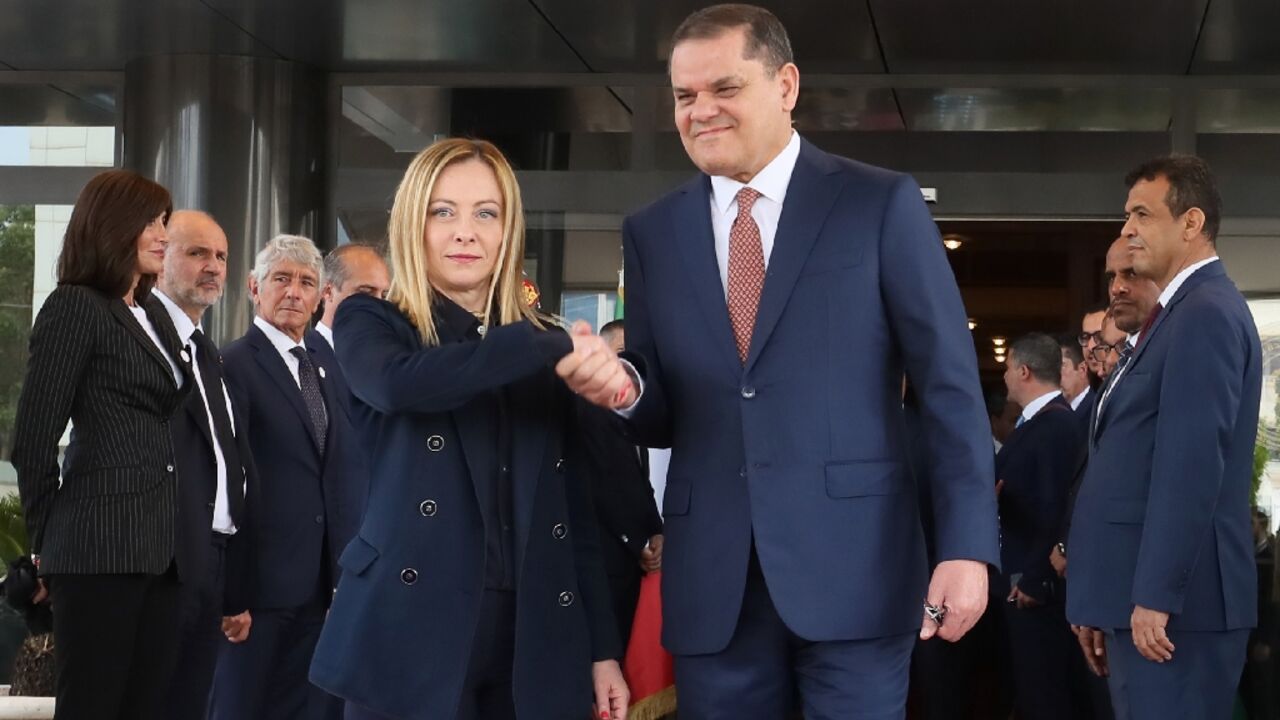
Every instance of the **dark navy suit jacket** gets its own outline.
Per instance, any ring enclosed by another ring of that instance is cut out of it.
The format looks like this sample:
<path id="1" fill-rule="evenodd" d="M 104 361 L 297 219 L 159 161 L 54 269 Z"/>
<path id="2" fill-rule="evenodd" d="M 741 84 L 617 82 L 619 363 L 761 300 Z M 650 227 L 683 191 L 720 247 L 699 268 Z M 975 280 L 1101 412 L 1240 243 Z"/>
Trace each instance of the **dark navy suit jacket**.
<path id="1" fill-rule="evenodd" d="M 455 716 L 477 627 L 484 588 L 485 545 L 480 493 L 488 486 L 472 479 L 494 473 L 495 438 L 487 431 L 485 404 L 476 398 L 492 388 L 505 387 L 511 432 L 517 614 L 512 690 L 519 717 L 550 720 L 587 716 L 591 706 L 591 662 L 622 656 L 598 549 L 599 542 L 571 395 L 550 367 L 572 347 L 564 333 L 539 331 L 526 321 L 490 329 L 482 341 L 463 341 L 439 323 L 440 346 L 424 347 L 414 326 L 392 303 L 358 294 L 343 301 L 335 321 L 336 347 L 353 392 L 352 412 L 371 444 L 371 479 L 367 511 L 358 534 L 340 558 L 344 573 L 314 656 L 310 679 L 327 691 L 388 716 L 426 720 Z"/>
<path id="2" fill-rule="evenodd" d="M 1128 628 L 1134 604 L 1171 614 L 1169 630 L 1218 631 L 1251 627 L 1256 624 L 1256 576 L 1250 514 L 1251 472 L 1261 389 L 1261 350 L 1256 328 L 1245 302 L 1218 261 L 1197 270 L 1185 281 L 1152 325 L 1101 408 L 1091 440 L 1089 464 L 1076 501 L 1069 541 L 1068 617 L 1072 623 L 1102 628 Z"/>
<path id="3" fill-rule="evenodd" d="M 321 456 L 302 394 L 282 358 L 262 331 L 252 325 L 245 335 L 222 349 L 227 382 L 250 445 L 259 481 L 258 508 L 249 513 L 255 546 L 257 572 L 250 604 L 251 609 L 280 609 L 301 606 L 314 597 L 323 583 L 336 583 L 339 571 L 335 560 L 354 534 L 361 514 L 367 469 L 341 398 L 346 389 L 337 385 L 341 376 L 323 339 L 312 331 L 303 340 L 319 373 L 328 416 L 326 452 Z"/>
<path id="4" fill-rule="evenodd" d="M 1001 540 L 1001 566 L 1006 580 L 1018 575 L 1019 590 L 1044 603 L 1063 599 L 1057 595 L 1058 578 L 1049 561 L 1050 552 L 1059 538 L 1060 525 L 1084 440 L 1084 431 L 1067 401 L 1060 394 L 1009 436 L 995 459 L 996 479 L 1005 481 L 999 497 Z M 1001 588 L 1006 595 L 1009 588 Z"/>
<path id="5" fill-rule="evenodd" d="M 998 562 L 991 443 L 965 311 L 936 228 L 911 177 L 829 155 L 803 140 L 776 233 L 746 366 L 738 358 L 716 260 L 710 213 L 710 178 L 702 175 L 624 221 L 628 344 L 647 384 L 629 423 L 637 444 L 673 448 L 664 500 L 665 544 L 663 561 L 664 645 L 677 654 L 711 653 L 725 648 L 737 624 L 752 543 L 781 619 L 799 636 L 814 641 L 877 637 L 918 630 L 928 570 L 916 488 L 908 463 L 901 394 L 904 371 L 921 401 L 921 424 L 928 448 L 937 558 Z"/>

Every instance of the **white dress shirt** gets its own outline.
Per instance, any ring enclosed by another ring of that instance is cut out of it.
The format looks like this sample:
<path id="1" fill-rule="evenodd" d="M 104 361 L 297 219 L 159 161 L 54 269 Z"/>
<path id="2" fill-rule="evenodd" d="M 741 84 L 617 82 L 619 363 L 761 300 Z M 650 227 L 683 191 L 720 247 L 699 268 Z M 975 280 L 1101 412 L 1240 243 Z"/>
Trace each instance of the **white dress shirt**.
<path id="1" fill-rule="evenodd" d="M 711 176 L 710 208 L 716 257 L 722 285 L 727 295 L 729 240 L 730 231 L 738 213 L 737 193 L 744 187 L 750 187 L 762 194 L 752 206 L 751 215 L 759 227 L 764 261 L 767 269 L 787 191 L 800 151 L 800 136 L 793 130 L 790 140 L 783 150 L 746 184 L 728 177 Z"/>
<path id="2" fill-rule="evenodd" d="M 135 318 L 168 363 L 178 388 L 182 387 L 184 380 L 180 367 L 164 346 L 143 307 L 126 305 Z"/>
<path id="3" fill-rule="evenodd" d="M 296 347 L 302 347 L 305 351 L 306 347 L 303 342 L 296 342 L 283 332 L 259 316 L 254 316 L 254 323 L 264 334 L 271 343 L 283 360 L 296 384 L 301 389 L 299 374 L 299 361 L 290 351 Z"/>
<path id="4" fill-rule="evenodd" d="M 187 353 L 191 360 L 195 381 L 203 403 L 210 436 L 215 440 L 212 444 L 216 468 L 216 486 L 212 530 L 224 534 L 234 534 L 237 529 L 230 515 L 227 487 L 227 467 L 220 443 L 216 441 L 216 429 L 209 406 L 208 391 L 205 387 L 200 370 L 197 350 L 191 339 L 194 332 L 198 329 L 203 333 L 200 325 L 192 322 L 189 316 L 161 291 L 153 289 L 153 294 L 164 304 Z M 233 432 L 235 432 L 234 416 L 231 410 L 232 405 L 224 383 L 221 391 Z"/>
<path id="5" fill-rule="evenodd" d="M 1078 394 L 1070 403 L 1073 411 L 1078 409 L 1091 391 L 1091 386 L 1086 385 L 1081 393 Z"/>
<path id="6" fill-rule="evenodd" d="M 336 347 L 334 343 L 333 332 L 331 328 L 322 322 L 317 322 L 315 329 L 328 343 L 331 349 Z"/>
<path id="7" fill-rule="evenodd" d="M 1024 408 L 1021 417 L 1022 425 L 1029 421 L 1052 400 L 1061 394 L 1061 390 L 1054 390 L 1037 397 L 1029 402 Z"/>

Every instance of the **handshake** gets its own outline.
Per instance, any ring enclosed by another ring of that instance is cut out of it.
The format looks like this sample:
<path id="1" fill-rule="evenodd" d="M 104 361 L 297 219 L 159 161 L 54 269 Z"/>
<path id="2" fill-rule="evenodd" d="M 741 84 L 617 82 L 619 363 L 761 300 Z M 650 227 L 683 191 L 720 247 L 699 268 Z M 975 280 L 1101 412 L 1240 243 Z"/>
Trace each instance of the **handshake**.
<path id="1" fill-rule="evenodd" d="M 606 409 L 627 409 L 638 399 L 639 389 L 629 370 L 619 359 L 616 354 L 600 336 L 593 334 L 589 325 L 582 321 L 576 321 L 569 332 L 573 343 L 573 351 L 558 362 L 555 368 L 556 372 L 565 382 L 569 389 L 590 402 Z"/>

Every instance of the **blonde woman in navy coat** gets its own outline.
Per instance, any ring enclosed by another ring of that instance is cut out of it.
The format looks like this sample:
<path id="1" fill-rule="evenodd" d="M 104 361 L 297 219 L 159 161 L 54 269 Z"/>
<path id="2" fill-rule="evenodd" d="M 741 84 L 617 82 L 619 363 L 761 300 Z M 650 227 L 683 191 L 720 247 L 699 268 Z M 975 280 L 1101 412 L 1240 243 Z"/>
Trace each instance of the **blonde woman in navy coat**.
<path id="1" fill-rule="evenodd" d="M 598 337 L 560 332 L 524 302 L 521 265 L 524 252 L 523 210 L 513 170 L 496 148 L 484 141 L 453 139 L 437 142 L 414 158 L 398 190 L 388 227 L 394 280 L 388 301 L 356 295 L 343 302 L 335 321 L 335 347 L 351 388 L 353 421 L 360 427 L 373 463 L 367 508 L 360 531 L 340 557 L 343 574 L 310 671 L 313 683 L 347 700 L 347 719 L 563 720 L 625 717 L 628 695 L 617 661 L 622 652 L 613 620 L 588 489 L 584 481 L 572 395 L 553 369 L 565 356 L 605 352 L 608 363 L 618 362 Z"/>

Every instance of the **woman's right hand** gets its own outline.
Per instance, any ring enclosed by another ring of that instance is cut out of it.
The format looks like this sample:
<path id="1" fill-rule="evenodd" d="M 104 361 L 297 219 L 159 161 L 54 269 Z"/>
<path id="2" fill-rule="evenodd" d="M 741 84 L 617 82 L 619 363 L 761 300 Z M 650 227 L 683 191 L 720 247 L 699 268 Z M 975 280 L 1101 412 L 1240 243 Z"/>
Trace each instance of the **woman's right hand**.
<path id="1" fill-rule="evenodd" d="M 565 382 L 569 389 L 592 403 L 608 409 L 627 407 L 634 401 L 637 393 L 631 378 L 613 351 L 603 339 L 593 334 L 588 323 L 577 321 L 569 334 L 575 349 L 559 361 L 555 371 Z"/>
<path id="2" fill-rule="evenodd" d="M 45 581 L 42 579 L 37 579 L 37 588 L 31 598 L 32 605 L 38 605 L 43 602 L 48 598 L 49 594 Z"/>

